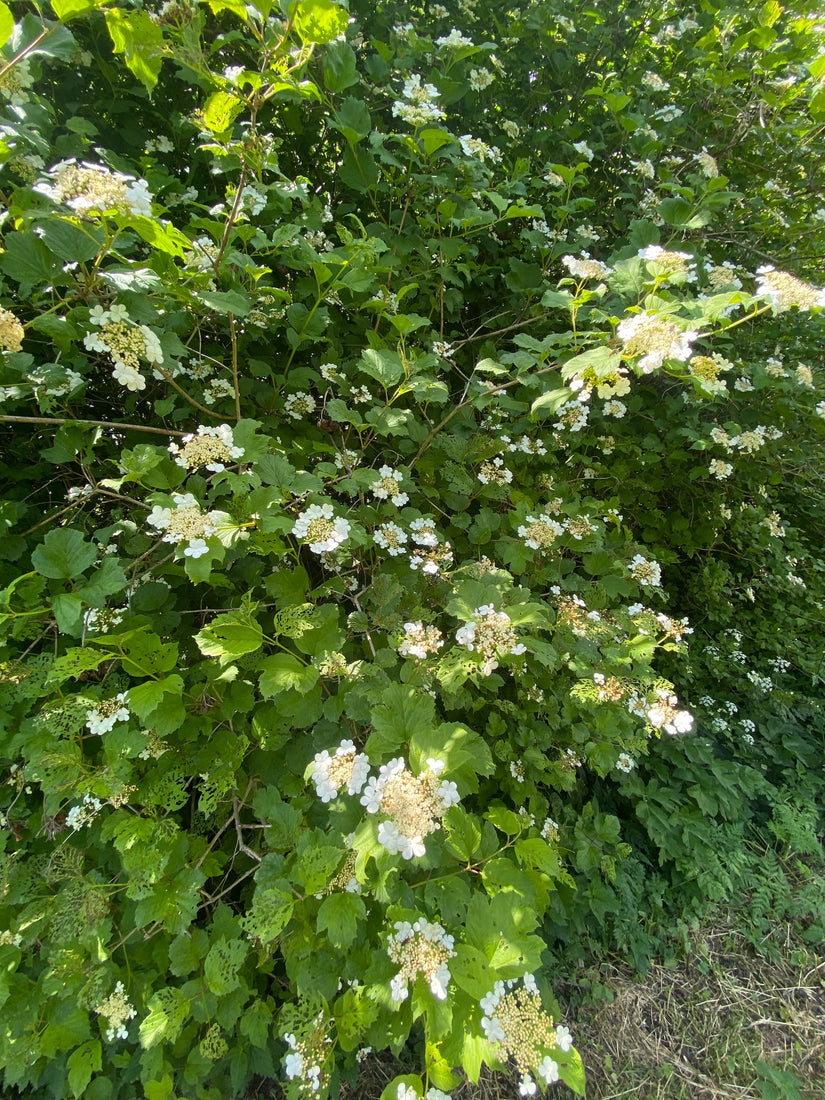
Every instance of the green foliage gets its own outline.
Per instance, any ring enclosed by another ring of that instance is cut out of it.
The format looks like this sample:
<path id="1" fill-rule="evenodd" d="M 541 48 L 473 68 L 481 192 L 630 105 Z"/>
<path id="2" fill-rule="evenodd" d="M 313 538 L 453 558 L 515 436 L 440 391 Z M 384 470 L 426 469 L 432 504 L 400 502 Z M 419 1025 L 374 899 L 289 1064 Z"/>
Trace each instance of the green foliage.
<path id="1" fill-rule="evenodd" d="M 607 937 L 639 964 L 709 903 L 752 890 L 754 938 L 780 909 L 804 923 L 811 944 L 825 937 L 825 905 L 814 891 L 794 899 L 786 867 L 821 856 L 823 498 L 816 446 L 825 430 L 816 374 L 825 295 L 808 281 L 825 220 L 818 193 L 822 29 L 799 7 L 708 4 L 692 19 L 669 3 L 643 17 L 634 4 L 404 6 L 323 0 L 116 5 L 105 0 L 53 0 L 51 18 L 0 8 L 0 166 L 5 174 L 0 281 L 4 451 L 0 583 L 4 795 L 0 841 L 1 1066 L 5 1091 L 92 1099 L 243 1096 L 255 1077 L 280 1078 L 290 1096 L 334 1094 L 366 1048 L 416 1051 L 421 1071 L 390 1082 L 387 1098 L 437 1097 L 488 1066 L 585 1093 L 584 1070 L 542 976 L 549 959 L 571 961 Z M 508 1032 L 502 999 L 531 1023 L 529 1048 Z M 811 148 L 804 170 L 786 151 Z"/>

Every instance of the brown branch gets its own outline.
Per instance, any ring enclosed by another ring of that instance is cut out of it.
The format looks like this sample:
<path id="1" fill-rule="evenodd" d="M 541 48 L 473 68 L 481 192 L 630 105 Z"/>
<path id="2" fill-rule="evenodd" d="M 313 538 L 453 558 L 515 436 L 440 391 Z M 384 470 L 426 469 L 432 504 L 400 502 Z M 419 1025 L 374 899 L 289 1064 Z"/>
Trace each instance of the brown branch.
<path id="1" fill-rule="evenodd" d="M 61 426 L 65 424 L 72 424 L 82 426 L 93 426 L 145 432 L 156 434 L 177 436 L 182 437 L 188 433 L 175 430 L 135 424 L 84 419 L 33 417 L 0 414 L 0 421 L 14 423 L 25 423 Z"/>

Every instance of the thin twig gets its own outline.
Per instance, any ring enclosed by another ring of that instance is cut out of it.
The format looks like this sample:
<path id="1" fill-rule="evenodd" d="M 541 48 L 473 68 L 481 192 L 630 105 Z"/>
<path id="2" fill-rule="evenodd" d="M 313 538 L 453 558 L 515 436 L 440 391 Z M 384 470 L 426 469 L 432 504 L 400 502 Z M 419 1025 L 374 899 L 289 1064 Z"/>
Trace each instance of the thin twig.
<path id="1" fill-rule="evenodd" d="M 180 431 L 137 424 L 85 419 L 34 417 L 1 414 L 0 421 L 14 423 L 28 423 L 60 426 L 66 424 L 101 427 L 146 432 L 154 434 L 169 435 L 182 437 L 188 433 Z"/>

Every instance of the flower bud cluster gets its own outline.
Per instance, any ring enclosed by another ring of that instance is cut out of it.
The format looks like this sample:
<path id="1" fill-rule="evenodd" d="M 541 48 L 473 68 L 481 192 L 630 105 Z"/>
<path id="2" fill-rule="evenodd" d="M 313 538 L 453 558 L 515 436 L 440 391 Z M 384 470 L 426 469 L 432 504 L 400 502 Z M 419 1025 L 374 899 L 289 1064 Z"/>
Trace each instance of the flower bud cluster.
<path id="1" fill-rule="evenodd" d="M 398 646 L 398 651 L 401 656 L 425 659 L 428 654 L 436 654 L 444 643 L 441 631 L 435 627 L 425 627 L 423 623 L 419 621 L 404 623 L 405 636 Z"/>

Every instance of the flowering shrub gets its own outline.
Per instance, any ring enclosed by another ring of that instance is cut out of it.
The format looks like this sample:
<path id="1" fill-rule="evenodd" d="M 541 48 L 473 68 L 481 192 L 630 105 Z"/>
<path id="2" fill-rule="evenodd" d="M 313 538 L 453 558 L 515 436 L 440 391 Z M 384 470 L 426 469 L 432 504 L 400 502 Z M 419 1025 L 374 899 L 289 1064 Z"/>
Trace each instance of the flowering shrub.
<path id="1" fill-rule="evenodd" d="M 393 1079 L 382 1100 L 437 1099 L 487 1066 L 514 1069 L 527 1097 L 560 1080 L 583 1095 L 584 1068 L 554 999 L 547 951 L 599 915 L 639 832 L 684 871 L 689 843 L 669 831 L 662 774 L 688 774 L 698 807 L 716 797 L 694 772 L 726 776 L 726 757 L 755 750 L 755 723 L 813 705 L 800 685 L 820 670 L 808 646 L 822 608 L 821 491 L 801 473 L 807 444 L 825 431 L 815 361 L 824 291 L 787 241 L 825 218 L 797 178 L 756 186 L 769 134 L 803 134 L 823 116 L 821 28 L 800 11 L 706 6 L 699 22 L 667 4 L 645 20 L 619 0 L 609 13 L 543 0 L 508 10 L 467 0 L 456 6 L 172 0 L 139 8 L 95 0 L 54 0 L 44 20 L 0 6 L 3 192 L 0 423 L 7 438 L 0 585 L 5 797 L 0 898 L 4 1087 L 33 1096 L 150 1098 L 241 1096 L 254 1076 L 280 1079 L 289 1097 L 334 1095 L 370 1050 L 417 1050 L 422 1072 Z M 737 89 L 750 80 L 772 126 L 742 124 Z M 735 777 L 741 810 L 770 786 L 751 765 Z M 748 64 L 731 74 L 717 59 L 735 27 Z M 775 637 L 783 615 L 796 624 L 789 648 Z"/>

